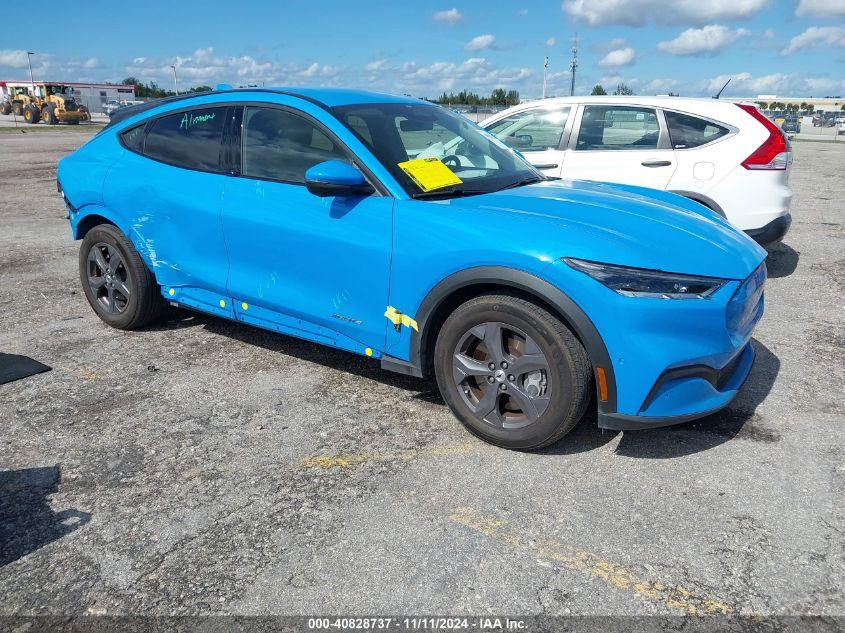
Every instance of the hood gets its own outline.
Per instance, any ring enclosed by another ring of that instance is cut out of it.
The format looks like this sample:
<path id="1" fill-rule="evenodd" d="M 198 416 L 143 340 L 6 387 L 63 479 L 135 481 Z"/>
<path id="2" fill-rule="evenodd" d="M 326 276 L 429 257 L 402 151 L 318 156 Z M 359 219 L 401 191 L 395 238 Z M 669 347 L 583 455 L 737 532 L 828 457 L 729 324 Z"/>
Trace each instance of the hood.
<path id="1" fill-rule="evenodd" d="M 572 257 L 621 265 L 732 279 L 745 279 L 766 258 L 766 251 L 716 213 L 695 202 L 671 193 L 645 188 L 584 181 L 554 180 L 488 194 L 449 200 L 452 206 L 510 214 L 526 221 L 539 220 L 537 231 L 531 231 L 535 246 L 548 251 L 551 258 Z M 548 231 L 547 221 L 553 221 L 560 231 Z"/>

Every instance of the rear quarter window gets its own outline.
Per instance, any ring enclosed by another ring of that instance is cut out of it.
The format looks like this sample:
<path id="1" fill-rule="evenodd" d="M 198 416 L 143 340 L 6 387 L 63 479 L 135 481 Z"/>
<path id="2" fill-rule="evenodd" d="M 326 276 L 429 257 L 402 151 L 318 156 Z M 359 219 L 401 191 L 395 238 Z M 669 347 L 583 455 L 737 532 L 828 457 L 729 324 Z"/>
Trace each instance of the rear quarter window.
<path id="1" fill-rule="evenodd" d="M 713 122 L 690 115 L 669 111 L 664 112 L 667 121 L 670 138 L 674 149 L 686 149 L 698 147 L 710 143 L 730 133 L 729 129 Z"/>
<path id="2" fill-rule="evenodd" d="M 126 148 L 139 153 L 143 153 L 144 135 L 145 124 L 141 124 L 125 131 L 120 134 L 121 142 Z"/>
<path id="3" fill-rule="evenodd" d="M 226 106 L 225 107 L 200 108 L 161 117 L 152 121 L 147 129 L 143 152 L 145 156 L 180 167 L 205 171 L 220 171 L 220 159 L 223 131 L 226 119 Z"/>

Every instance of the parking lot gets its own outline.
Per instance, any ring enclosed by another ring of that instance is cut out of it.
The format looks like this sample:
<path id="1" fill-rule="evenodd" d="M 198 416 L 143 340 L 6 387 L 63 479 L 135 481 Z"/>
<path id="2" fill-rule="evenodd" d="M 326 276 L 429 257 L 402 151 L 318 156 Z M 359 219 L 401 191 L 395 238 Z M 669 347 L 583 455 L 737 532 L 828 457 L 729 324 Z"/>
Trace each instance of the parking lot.
<path id="1" fill-rule="evenodd" d="M 0 614 L 249 614 L 496 613 L 533 614 L 843 614 L 843 530 L 845 387 L 845 144 L 795 142 L 793 225 L 784 242 L 770 251 L 765 317 L 755 332 L 756 364 L 741 394 L 728 409 L 697 422 L 663 430 L 617 433 L 598 431 L 593 412 L 562 442 L 536 455 L 510 452 L 486 445 L 467 434 L 441 401 L 434 384 L 383 372 L 375 361 L 210 317 L 179 311 L 155 326 L 131 334 L 107 328 L 93 314 L 78 286 L 77 253 L 55 185 L 55 162 L 86 140 L 87 133 L 60 130 L 34 134 L 0 133 L 0 351 L 31 356 L 53 369 L 0 388 Z"/>

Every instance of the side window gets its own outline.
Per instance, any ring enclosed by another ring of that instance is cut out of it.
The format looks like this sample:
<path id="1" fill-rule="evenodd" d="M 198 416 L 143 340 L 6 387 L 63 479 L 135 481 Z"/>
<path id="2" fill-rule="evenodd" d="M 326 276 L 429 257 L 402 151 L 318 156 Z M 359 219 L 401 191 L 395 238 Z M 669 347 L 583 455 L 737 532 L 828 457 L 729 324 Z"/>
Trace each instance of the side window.
<path id="1" fill-rule="evenodd" d="M 162 117 L 153 121 L 147 133 L 143 153 L 148 157 L 181 167 L 206 171 L 220 171 L 221 140 L 226 118 L 226 107 L 216 107 L 191 110 Z"/>
<path id="2" fill-rule="evenodd" d="M 534 109 L 513 114 L 495 123 L 487 129 L 510 147 L 524 151 L 541 151 L 558 148 L 570 113 L 570 107 L 551 109 Z"/>
<path id="3" fill-rule="evenodd" d="M 715 123 L 693 116 L 671 111 L 664 111 L 673 148 L 678 149 L 695 148 L 711 142 L 728 134 L 730 130 Z"/>
<path id="4" fill-rule="evenodd" d="M 242 148 L 243 158 L 242 175 L 255 178 L 263 178 L 293 183 L 305 183 L 305 173 L 310 167 L 327 160 L 349 160 L 345 151 L 339 147 L 323 132 L 307 119 L 287 111 L 273 108 L 247 107 L 244 115 Z"/>
<path id="5" fill-rule="evenodd" d="M 576 146 L 576 150 L 624 150 L 657 149 L 660 129 L 655 109 L 621 106 L 599 106 L 587 105 L 584 109 Z"/>
<path id="6" fill-rule="evenodd" d="M 139 153 L 143 153 L 145 122 L 121 133 L 120 137 L 124 146 L 131 150 Z"/>

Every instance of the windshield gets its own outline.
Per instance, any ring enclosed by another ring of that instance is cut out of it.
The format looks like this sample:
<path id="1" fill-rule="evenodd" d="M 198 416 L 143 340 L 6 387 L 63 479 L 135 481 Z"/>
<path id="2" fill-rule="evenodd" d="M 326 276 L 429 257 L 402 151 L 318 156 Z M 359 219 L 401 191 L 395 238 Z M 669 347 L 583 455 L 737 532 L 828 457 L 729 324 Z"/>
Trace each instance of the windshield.
<path id="1" fill-rule="evenodd" d="M 333 114 L 367 146 L 411 197 L 445 197 L 485 193 L 546 179 L 543 175 L 512 150 L 459 114 L 434 105 L 379 103 L 335 107 L 331 109 Z"/>

